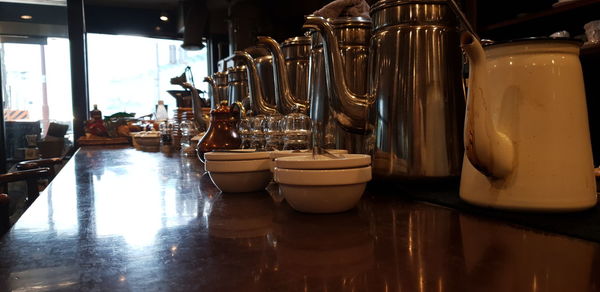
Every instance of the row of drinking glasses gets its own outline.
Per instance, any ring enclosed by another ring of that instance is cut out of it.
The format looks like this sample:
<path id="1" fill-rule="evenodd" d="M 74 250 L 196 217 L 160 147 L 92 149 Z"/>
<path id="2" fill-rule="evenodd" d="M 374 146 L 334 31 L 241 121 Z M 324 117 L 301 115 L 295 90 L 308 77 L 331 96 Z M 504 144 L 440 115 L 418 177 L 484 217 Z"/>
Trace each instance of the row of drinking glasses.
<path id="1" fill-rule="evenodd" d="M 285 116 L 279 115 L 259 115 L 251 117 L 246 117 L 241 120 L 239 124 L 239 133 L 242 139 L 242 149 L 253 149 L 270 151 L 275 150 L 296 150 L 307 149 L 310 147 L 312 122 L 310 118 L 304 114 L 295 112 Z"/>

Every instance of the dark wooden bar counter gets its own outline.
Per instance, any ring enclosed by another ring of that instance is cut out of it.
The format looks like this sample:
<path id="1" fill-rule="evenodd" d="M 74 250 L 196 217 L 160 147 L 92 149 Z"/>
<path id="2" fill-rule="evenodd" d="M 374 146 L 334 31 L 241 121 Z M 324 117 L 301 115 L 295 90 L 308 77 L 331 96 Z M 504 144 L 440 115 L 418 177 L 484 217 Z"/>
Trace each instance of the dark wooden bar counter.
<path id="1" fill-rule="evenodd" d="M 87 147 L 79 150 L 50 185 L 0 241 L 0 291 L 68 291 L 72 290 L 117 291 L 501 291 L 600 291 L 600 247 L 598 243 L 530 230 L 461 213 L 455 210 L 409 200 L 402 197 L 367 192 L 356 209 L 344 213 L 328 215 L 312 215 L 295 212 L 284 202 L 266 192 L 241 194 L 220 194 L 203 172 L 201 163 L 195 159 L 168 157 L 160 153 L 147 153 L 128 148 L 103 148 Z"/>

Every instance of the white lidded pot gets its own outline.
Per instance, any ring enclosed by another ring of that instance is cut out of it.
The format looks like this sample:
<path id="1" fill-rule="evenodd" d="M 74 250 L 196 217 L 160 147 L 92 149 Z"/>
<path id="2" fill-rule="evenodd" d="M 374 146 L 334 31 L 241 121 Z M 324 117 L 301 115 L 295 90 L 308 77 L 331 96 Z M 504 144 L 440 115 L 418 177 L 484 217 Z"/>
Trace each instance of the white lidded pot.
<path id="1" fill-rule="evenodd" d="M 555 39 L 528 39 L 483 46 L 467 32 L 461 36 L 461 44 L 469 59 L 470 69 L 469 89 L 464 134 L 465 150 L 460 188 L 460 197 L 467 202 L 477 205 L 505 209 L 536 211 L 576 211 L 594 206 L 597 200 L 583 77 L 579 56 L 580 43 L 574 41 Z"/>

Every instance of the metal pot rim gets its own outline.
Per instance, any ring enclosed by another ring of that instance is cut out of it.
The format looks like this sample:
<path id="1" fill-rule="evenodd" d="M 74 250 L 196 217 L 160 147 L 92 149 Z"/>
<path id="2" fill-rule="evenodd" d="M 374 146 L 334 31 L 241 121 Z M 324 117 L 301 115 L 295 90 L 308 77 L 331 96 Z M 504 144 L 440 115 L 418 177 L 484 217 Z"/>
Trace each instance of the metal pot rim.
<path id="1" fill-rule="evenodd" d="M 564 37 L 556 38 L 542 36 L 540 37 L 529 37 L 497 41 L 486 41 L 482 43 L 482 47 L 493 47 L 497 45 L 508 44 L 527 42 L 564 42 L 579 45 L 583 43 L 582 41 L 577 39 Z"/>
<path id="2" fill-rule="evenodd" d="M 382 0 L 384 1 L 379 1 L 372 6 L 371 7 L 370 11 L 370 15 L 372 15 L 376 13 L 376 12 L 385 8 L 396 6 L 415 4 L 442 4 L 447 5 L 447 0 Z"/>
<path id="3" fill-rule="evenodd" d="M 311 41 L 310 37 L 308 36 L 297 36 L 295 37 L 289 38 L 283 41 L 281 45 L 282 47 L 286 46 L 297 45 L 310 45 Z"/>

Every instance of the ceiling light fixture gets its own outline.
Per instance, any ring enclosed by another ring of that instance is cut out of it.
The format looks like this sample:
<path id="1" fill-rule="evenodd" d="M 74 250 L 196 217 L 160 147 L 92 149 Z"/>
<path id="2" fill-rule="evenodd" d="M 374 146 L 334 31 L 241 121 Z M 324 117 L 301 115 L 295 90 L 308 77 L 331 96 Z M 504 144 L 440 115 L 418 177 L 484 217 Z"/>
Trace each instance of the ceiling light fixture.
<path id="1" fill-rule="evenodd" d="M 166 22 L 169 20 L 168 15 L 166 12 L 161 12 L 160 17 L 159 17 L 161 21 Z"/>
<path id="2" fill-rule="evenodd" d="M 31 15 L 21 15 L 20 18 L 24 20 L 29 20 L 33 18 Z"/>
<path id="3" fill-rule="evenodd" d="M 29 4 L 40 5 L 62 6 L 66 6 L 66 0 L 0 0 L 0 2 L 9 3 Z"/>

